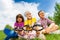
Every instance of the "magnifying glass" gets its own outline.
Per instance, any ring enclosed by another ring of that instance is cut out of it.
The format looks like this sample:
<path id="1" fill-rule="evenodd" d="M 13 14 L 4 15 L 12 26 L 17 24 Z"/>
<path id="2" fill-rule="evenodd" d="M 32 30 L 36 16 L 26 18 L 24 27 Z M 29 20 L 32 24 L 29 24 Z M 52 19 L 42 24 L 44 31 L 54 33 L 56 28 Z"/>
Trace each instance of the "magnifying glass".
<path id="1" fill-rule="evenodd" d="M 33 29 L 36 31 L 40 31 L 44 29 L 41 25 L 37 24 L 33 26 Z"/>
<path id="2" fill-rule="evenodd" d="M 23 27 L 23 30 L 28 31 L 30 31 L 34 29 L 28 25 L 26 25 Z"/>

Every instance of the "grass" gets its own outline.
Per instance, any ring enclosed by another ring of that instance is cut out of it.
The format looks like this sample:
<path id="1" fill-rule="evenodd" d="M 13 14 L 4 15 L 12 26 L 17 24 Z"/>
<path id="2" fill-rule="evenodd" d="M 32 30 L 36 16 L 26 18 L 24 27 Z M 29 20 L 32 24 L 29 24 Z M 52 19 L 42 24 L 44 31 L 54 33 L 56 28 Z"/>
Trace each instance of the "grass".
<path id="1" fill-rule="evenodd" d="M 0 31 L 0 40 L 4 40 L 4 39 L 6 36 L 3 31 Z"/>
<path id="2" fill-rule="evenodd" d="M 46 40 L 60 40 L 60 34 L 46 34 L 45 37 L 46 35 Z M 3 31 L 0 31 L 0 40 L 4 40 L 4 39 L 6 36 Z M 34 40 L 39 40 L 37 38 Z"/>
<path id="3" fill-rule="evenodd" d="M 46 40 L 60 40 L 60 34 L 49 34 L 47 35 L 46 36 Z"/>

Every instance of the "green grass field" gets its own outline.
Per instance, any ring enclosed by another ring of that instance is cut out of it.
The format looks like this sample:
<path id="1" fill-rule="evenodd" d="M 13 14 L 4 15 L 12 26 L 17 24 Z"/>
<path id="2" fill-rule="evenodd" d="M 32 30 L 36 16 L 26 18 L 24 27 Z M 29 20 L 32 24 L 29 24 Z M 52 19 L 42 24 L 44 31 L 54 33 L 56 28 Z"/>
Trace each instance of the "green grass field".
<path id="1" fill-rule="evenodd" d="M 46 40 L 60 40 L 60 34 L 46 34 L 45 37 L 46 35 Z M 3 31 L 0 31 L 0 40 L 4 40 L 4 39 L 6 36 Z"/>
<path id="2" fill-rule="evenodd" d="M 6 36 L 3 31 L 0 31 L 0 40 L 4 40 L 4 39 Z"/>

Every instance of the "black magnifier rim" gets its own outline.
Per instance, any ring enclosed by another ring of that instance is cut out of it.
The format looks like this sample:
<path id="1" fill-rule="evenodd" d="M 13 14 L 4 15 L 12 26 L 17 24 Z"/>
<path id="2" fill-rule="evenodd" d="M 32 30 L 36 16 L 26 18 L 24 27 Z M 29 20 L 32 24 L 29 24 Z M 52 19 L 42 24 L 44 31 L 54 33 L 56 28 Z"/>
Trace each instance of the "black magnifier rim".
<path id="1" fill-rule="evenodd" d="M 13 30 L 18 31 L 22 31 L 24 29 L 22 28 L 18 28 L 20 29 L 16 28 Z"/>
<path id="2" fill-rule="evenodd" d="M 34 30 L 36 31 L 40 31 L 44 29 L 43 26 L 42 29 L 38 30 L 33 29 L 35 28 L 33 27 L 40 26 L 42 25 L 35 24 L 37 25 L 33 25 L 35 26 L 29 28 L 32 28 L 32 30 L 25 30 L 24 29 L 25 26 L 27 26 L 28 27 L 30 25 L 25 25 L 24 27 L 23 28 L 15 29 L 13 30 L 21 31 L 22 30 L 26 31 L 30 31 Z M 18 29 L 22 29 L 20 30 Z"/>
<path id="3" fill-rule="evenodd" d="M 43 30 L 45 28 L 43 28 L 39 30 L 35 30 L 34 27 L 29 27 L 33 29 L 31 30 L 25 30 L 23 29 L 25 31 L 32 31 L 32 30 L 39 31 Z"/>
<path id="4" fill-rule="evenodd" d="M 33 30 L 38 31 L 40 31 L 44 29 L 41 25 L 37 24 L 33 26 L 33 29 Z M 34 27 L 36 27 L 37 26 L 41 26 L 43 28 L 39 30 L 35 30 Z"/>
<path id="5" fill-rule="evenodd" d="M 23 27 L 28 27 L 32 28 L 32 30 L 26 30 L 22 29 L 25 31 L 32 31 L 33 29 L 34 28 L 32 26 L 26 25 Z"/>
<path id="6" fill-rule="evenodd" d="M 33 26 L 32 28 L 31 26 L 32 30 L 25 30 L 23 29 L 25 31 L 32 31 L 33 30 Z"/>
<path id="7" fill-rule="evenodd" d="M 41 26 L 42 28 L 42 26 L 38 24 L 34 24 L 36 25 L 33 25 L 33 27 L 37 26 Z"/>

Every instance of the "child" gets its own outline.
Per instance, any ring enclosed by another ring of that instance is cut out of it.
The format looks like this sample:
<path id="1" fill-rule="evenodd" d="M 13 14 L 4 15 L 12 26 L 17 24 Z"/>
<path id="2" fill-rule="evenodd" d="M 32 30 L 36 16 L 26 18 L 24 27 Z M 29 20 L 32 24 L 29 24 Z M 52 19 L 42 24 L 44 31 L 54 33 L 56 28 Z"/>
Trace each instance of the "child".
<path id="1" fill-rule="evenodd" d="M 32 31 L 25 31 L 26 34 L 25 34 L 24 38 L 28 39 L 26 40 L 34 39 L 36 36 L 36 31 L 34 30 L 30 30 Z"/>
<path id="2" fill-rule="evenodd" d="M 38 12 L 38 16 L 40 17 L 40 20 L 37 22 L 41 23 L 42 27 L 44 27 L 44 29 L 40 32 L 45 33 L 51 34 L 49 33 L 56 31 L 58 29 L 58 25 L 54 24 L 56 23 L 51 20 L 47 18 L 45 18 L 44 10 L 43 12 L 42 10 Z"/>
<path id="3" fill-rule="evenodd" d="M 30 30 L 32 31 L 29 31 L 28 35 L 28 39 L 34 39 L 36 36 L 36 31 L 34 30 Z"/>
<path id="4" fill-rule="evenodd" d="M 32 29 L 34 28 L 30 27 L 30 30 L 28 27 L 30 26 L 26 25 L 25 27 L 27 27 L 27 30 L 25 31 L 27 35 L 26 35 L 28 40 L 32 39 L 36 37 L 36 31 Z"/>
<path id="5" fill-rule="evenodd" d="M 20 14 L 19 13 L 16 17 L 16 21 L 14 25 L 15 30 L 18 34 L 18 36 L 24 34 L 21 32 L 23 32 L 22 28 L 24 27 L 24 19 L 22 15 Z"/>
<path id="6" fill-rule="evenodd" d="M 33 26 L 36 22 L 36 18 L 33 18 L 30 12 L 28 10 L 27 12 L 26 10 L 25 15 L 27 17 L 27 21 L 26 19 L 24 24 L 26 25 Z"/>
<path id="7" fill-rule="evenodd" d="M 46 40 L 45 35 L 44 37 L 44 33 L 43 35 L 40 31 L 44 29 L 43 28 L 41 25 L 37 24 L 35 24 L 33 28 L 36 32 L 36 37 L 40 38 L 42 40 Z"/>
<path id="8" fill-rule="evenodd" d="M 27 20 L 25 20 L 24 25 L 29 25 L 31 27 L 36 23 L 36 19 L 32 17 L 31 13 L 28 11 L 27 12 L 26 10 L 25 15 L 27 18 Z"/>
<path id="9" fill-rule="evenodd" d="M 14 25 L 14 28 L 19 28 L 17 27 L 22 28 L 23 28 L 24 24 L 24 19 L 22 15 L 20 14 L 19 13 L 16 17 L 16 21 Z"/>
<path id="10" fill-rule="evenodd" d="M 40 31 L 36 31 L 36 37 L 41 39 L 42 40 L 46 40 L 46 38 L 44 34 L 40 33 Z"/>

